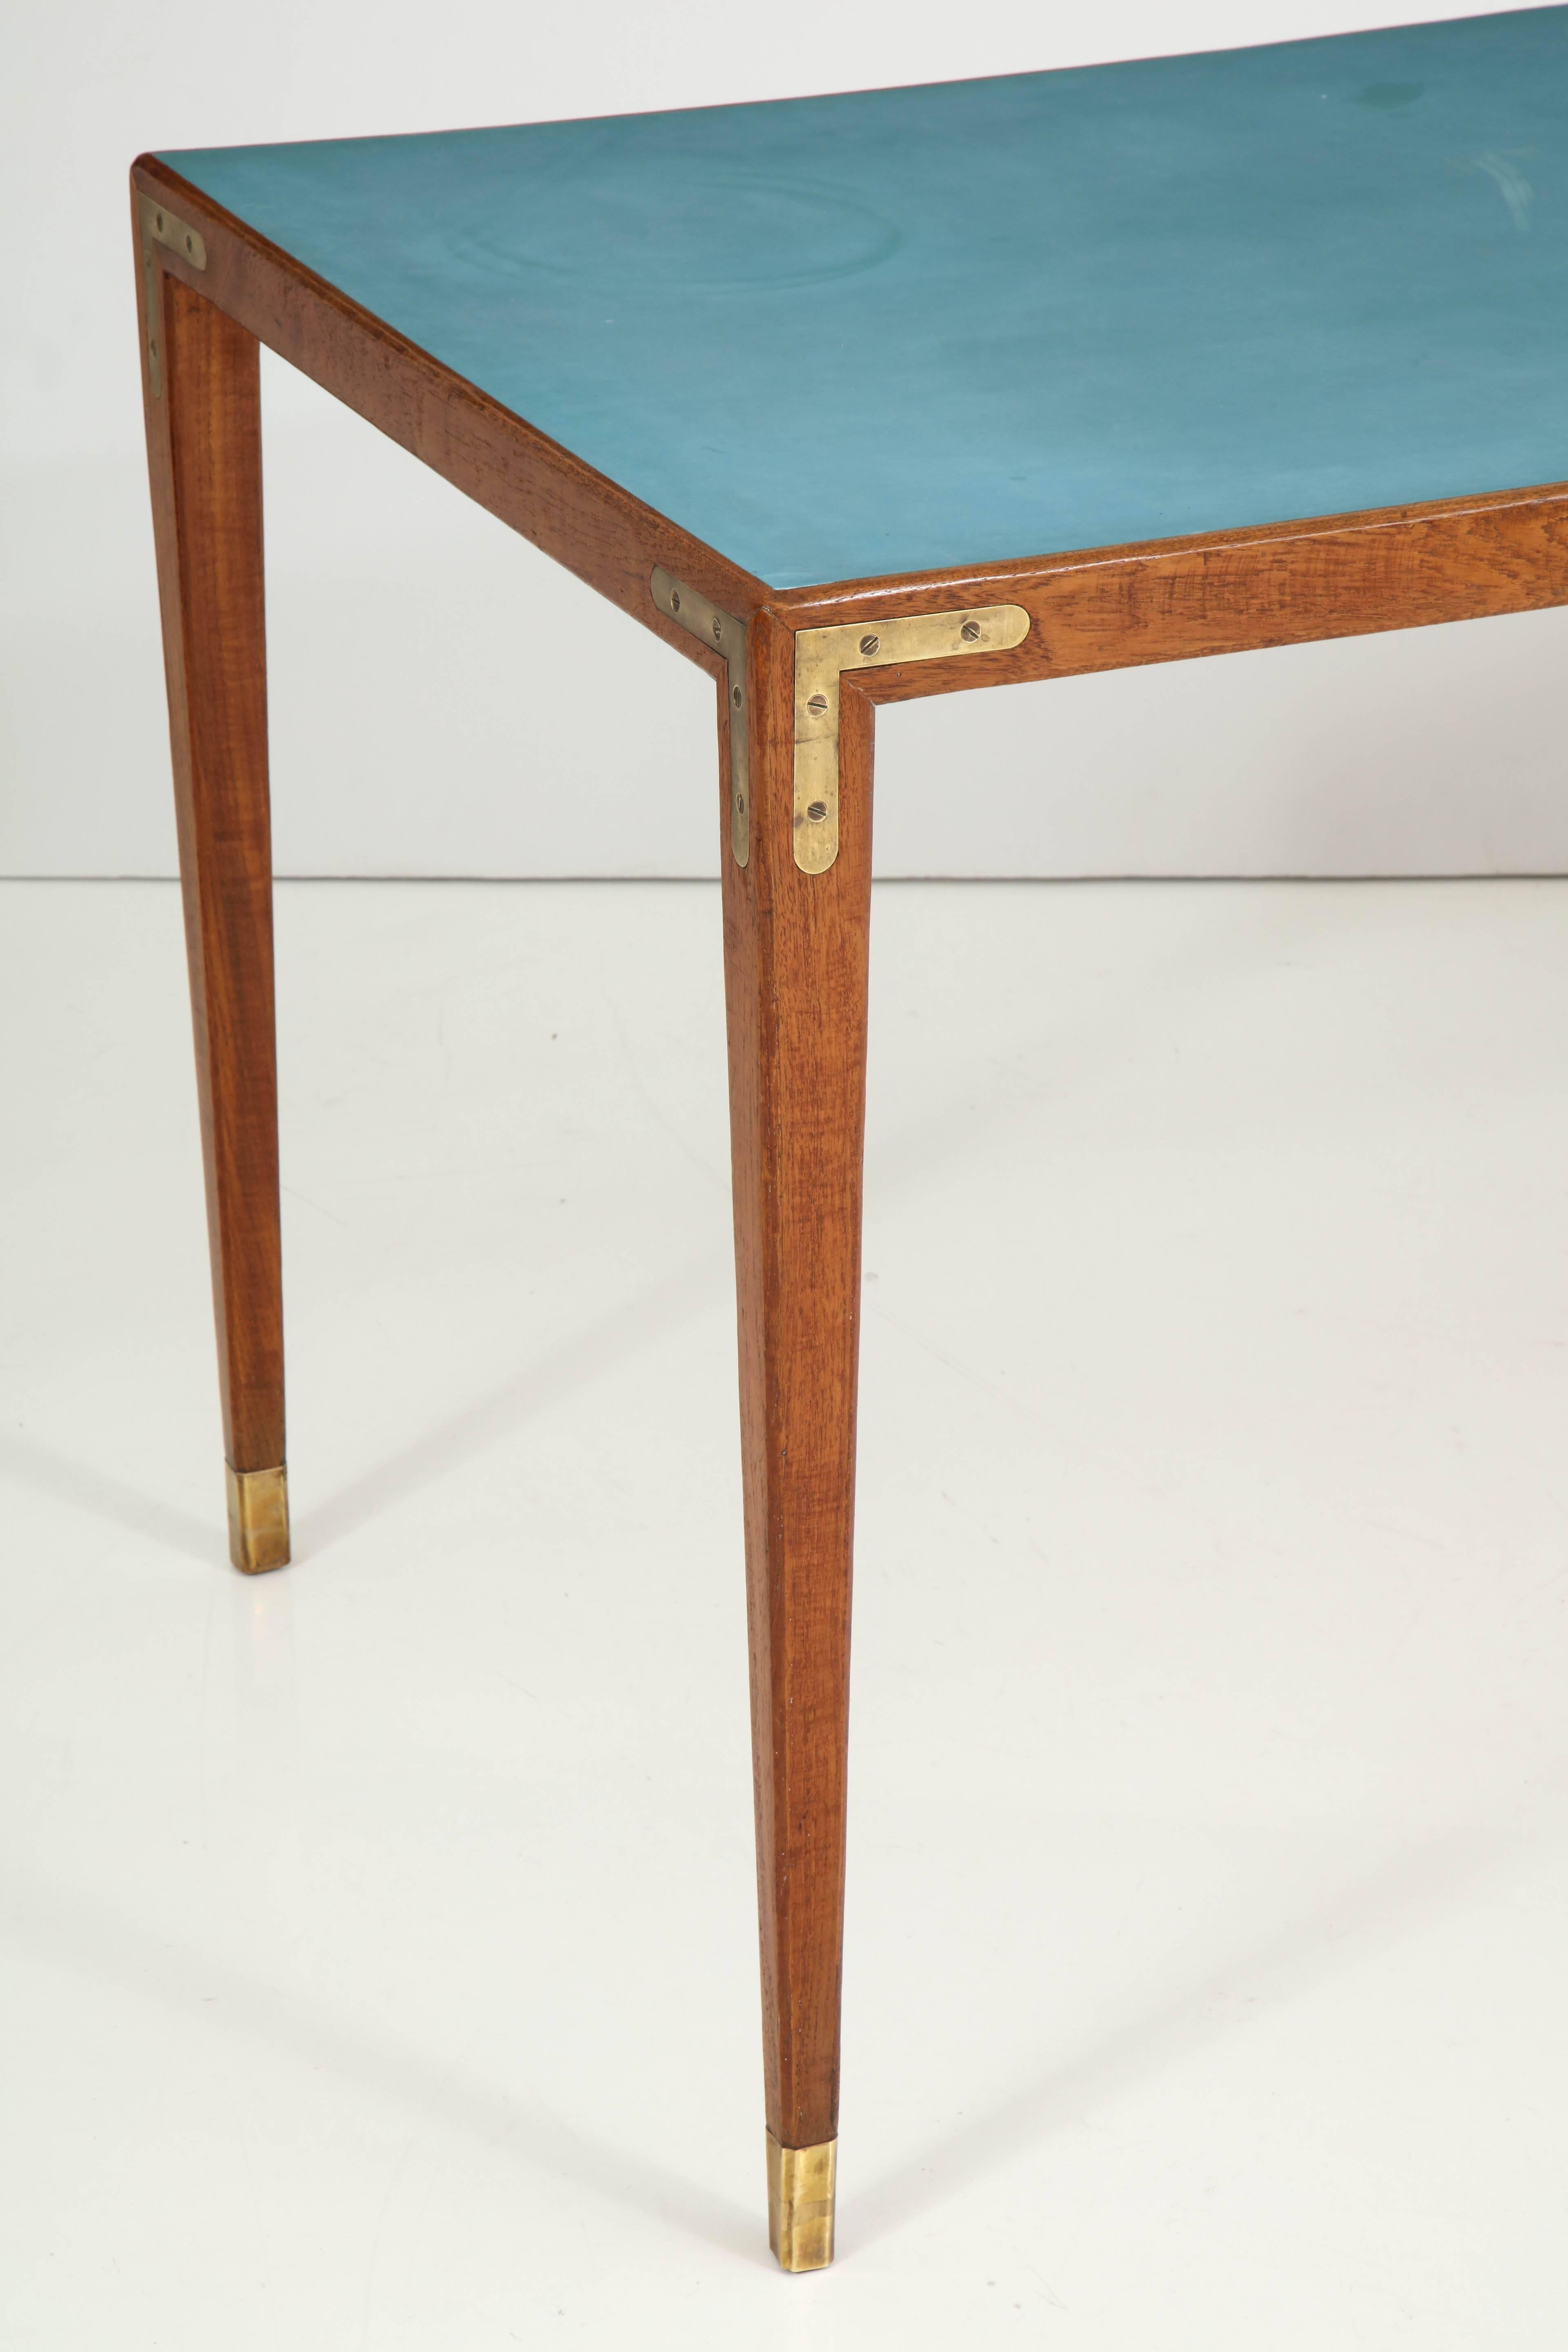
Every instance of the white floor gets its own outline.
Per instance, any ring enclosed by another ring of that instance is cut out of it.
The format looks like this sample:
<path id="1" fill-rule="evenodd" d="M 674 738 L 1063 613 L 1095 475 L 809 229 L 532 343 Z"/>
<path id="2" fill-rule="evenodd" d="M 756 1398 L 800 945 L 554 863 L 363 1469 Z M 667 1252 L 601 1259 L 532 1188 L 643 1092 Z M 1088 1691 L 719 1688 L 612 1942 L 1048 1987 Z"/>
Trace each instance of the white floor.
<path id="1" fill-rule="evenodd" d="M 167 885 L 12 885 L 0 891 L 0 997 L 6 1008 L 0 1887 L 4 1945 L 0 2338 L 8 2352 L 489 2352 L 489 2347 L 1080 2347 L 1095 2352 L 1562 2347 L 1568 2322 L 1568 884 L 889 886 L 877 902 L 840 2225 L 834 2271 L 785 2279 L 765 2247 L 718 919 L 708 886 L 285 886 L 279 911 L 295 1569 L 253 1585 L 228 1571 L 179 912 Z"/>

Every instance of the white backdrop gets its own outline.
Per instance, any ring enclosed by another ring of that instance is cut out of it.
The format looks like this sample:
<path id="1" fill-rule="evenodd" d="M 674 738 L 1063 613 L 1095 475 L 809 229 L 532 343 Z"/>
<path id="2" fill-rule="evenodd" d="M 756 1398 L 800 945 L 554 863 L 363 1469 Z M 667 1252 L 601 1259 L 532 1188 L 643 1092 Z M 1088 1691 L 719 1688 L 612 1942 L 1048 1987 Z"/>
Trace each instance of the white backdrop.
<path id="1" fill-rule="evenodd" d="M 0 93 L 12 187 L 7 299 L 0 308 L 4 436 L 0 453 L 0 873 L 157 874 L 174 871 L 165 728 L 142 457 L 125 169 L 138 149 L 428 128 L 679 106 L 1010 70 L 1483 12 L 1477 4 L 1398 7 L 1398 0 L 1104 0 L 1095 11 L 1038 0 L 847 11 L 839 0 L 799 0 L 784 17 L 686 0 L 603 0 L 593 8 L 451 0 L 437 11 L 402 0 L 216 0 L 191 17 L 100 0 L 23 11 L 12 0 Z M 275 825 L 279 871 L 301 874 L 704 874 L 717 868 L 712 692 L 704 677 L 286 369 L 268 362 L 265 384 Z M 878 866 L 888 875 L 1568 871 L 1560 695 L 1568 614 L 1557 613 L 896 707 L 879 722 Z"/>

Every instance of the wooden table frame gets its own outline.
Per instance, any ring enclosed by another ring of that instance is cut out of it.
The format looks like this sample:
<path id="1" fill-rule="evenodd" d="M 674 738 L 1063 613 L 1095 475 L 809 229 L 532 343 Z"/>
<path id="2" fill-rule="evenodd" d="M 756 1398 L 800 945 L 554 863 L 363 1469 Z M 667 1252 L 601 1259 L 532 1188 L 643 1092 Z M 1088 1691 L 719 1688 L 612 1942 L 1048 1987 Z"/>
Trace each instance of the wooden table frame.
<path id="1" fill-rule="evenodd" d="M 258 345 L 262 342 L 706 670 L 718 680 L 721 855 L 771 2238 L 785 2268 L 817 2268 L 831 2258 L 844 1898 L 847 1749 L 875 704 L 931 694 L 1550 606 L 1568 601 L 1568 483 L 1054 557 L 775 592 L 561 448 L 146 156 L 132 169 L 149 465 L 153 505 L 230 1496 L 231 1553 L 247 1571 L 288 1559 Z M 1020 606 L 1028 633 L 1008 650 L 846 672 L 839 705 L 839 854 L 825 872 L 804 872 L 795 857 L 795 640 L 800 632 L 975 607 Z M 750 845 L 744 866 L 731 853 L 731 672 L 711 651 L 655 604 L 651 583 L 660 569 L 744 626 Z M 145 226 L 145 205 L 195 231 L 202 265 Z"/>

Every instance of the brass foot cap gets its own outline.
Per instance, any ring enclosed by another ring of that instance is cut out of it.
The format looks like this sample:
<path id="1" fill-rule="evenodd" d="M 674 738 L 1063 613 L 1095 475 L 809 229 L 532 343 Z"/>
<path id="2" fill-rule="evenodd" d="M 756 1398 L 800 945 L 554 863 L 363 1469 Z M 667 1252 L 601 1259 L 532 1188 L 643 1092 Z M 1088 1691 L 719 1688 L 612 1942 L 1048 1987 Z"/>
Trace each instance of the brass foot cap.
<path id="1" fill-rule="evenodd" d="M 287 1475 L 285 1465 L 240 1473 L 226 1463 L 230 1559 L 236 1568 L 247 1574 L 259 1573 L 287 1565 L 290 1555 Z"/>
<path id="2" fill-rule="evenodd" d="M 770 2245 L 781 2267 L 789 2273 L 823 2269 L 833 2261 L 837 2139 L 806 2147 L 783 2147 L 770 2131 L 766 2136 Z"/>

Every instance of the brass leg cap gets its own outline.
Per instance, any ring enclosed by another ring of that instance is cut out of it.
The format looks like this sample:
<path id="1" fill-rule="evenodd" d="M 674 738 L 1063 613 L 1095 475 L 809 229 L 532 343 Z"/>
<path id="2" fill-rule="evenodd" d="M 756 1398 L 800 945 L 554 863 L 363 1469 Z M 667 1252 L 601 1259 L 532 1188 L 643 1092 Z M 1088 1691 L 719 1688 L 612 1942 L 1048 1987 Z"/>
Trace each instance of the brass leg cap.
<path id="1" fill-rule="evenodd" d="M 285 1566 L 290 1558 L 287 1473 L 284 1465 L 257 1471 L 238 1472 L 226 1463 L 230 1559 L 236 1568 L 247 1574 L 258 1573 Z"/>
<path id="2" fill-rule="evenodd" d="M 825 2268 L 833 2261 L 837 2139 L 803 2148 L 783 2147 L 769 2130 L 766 2136 L 770 2246 L 782 2268 L 788 2272 L 806 2272 Z"/>

